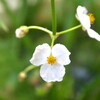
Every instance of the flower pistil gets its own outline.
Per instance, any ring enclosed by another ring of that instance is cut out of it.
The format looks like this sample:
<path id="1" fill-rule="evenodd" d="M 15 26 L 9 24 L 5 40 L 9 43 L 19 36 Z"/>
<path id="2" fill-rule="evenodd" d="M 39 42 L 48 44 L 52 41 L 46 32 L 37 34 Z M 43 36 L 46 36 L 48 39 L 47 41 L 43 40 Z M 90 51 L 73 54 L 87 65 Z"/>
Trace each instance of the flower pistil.
<path id="1" fill-rule="evenodd" d="M 47 60 L 48 64 L 53 64 L 57 62 L 56 57 L 55 57 L 51 55 L 48 57 L 47 56 Z"/>
<path id="2" fill-rule="evenodd" d="M 93 14 L 92 13 L 88 13 L 88 15 L 90 19 L 90 23 L 93 24 L 95 20 L 95 18 Z"/>

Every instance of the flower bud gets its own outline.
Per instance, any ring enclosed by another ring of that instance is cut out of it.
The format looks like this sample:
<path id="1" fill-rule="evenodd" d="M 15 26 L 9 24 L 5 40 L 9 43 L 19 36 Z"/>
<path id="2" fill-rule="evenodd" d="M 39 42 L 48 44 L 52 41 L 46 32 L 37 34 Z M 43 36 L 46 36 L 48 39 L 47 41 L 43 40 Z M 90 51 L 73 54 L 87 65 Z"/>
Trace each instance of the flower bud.
<path id="1" fill-rule="evenodd" d="M 48 88 L 52 87 L 53 84 L 51 83 L 46 83 L 45 86 L 46 89 L 50 89 Z"/>
<path id="2" fill-rule="evenodd" d="M 22 72 L 20 72 L 19 76 L 19 80 L 22 81 L 26 78 L 26 73 Z"/>
<path id="3" fill-rule="evenodd" d="M 16 32 L 16 37 L 19 38 L 21 38 L 25 36 L 28 31 L 28 30 L 27 26 L 21 26 L 20 28 L 16 29 L 15 34 Z"/>

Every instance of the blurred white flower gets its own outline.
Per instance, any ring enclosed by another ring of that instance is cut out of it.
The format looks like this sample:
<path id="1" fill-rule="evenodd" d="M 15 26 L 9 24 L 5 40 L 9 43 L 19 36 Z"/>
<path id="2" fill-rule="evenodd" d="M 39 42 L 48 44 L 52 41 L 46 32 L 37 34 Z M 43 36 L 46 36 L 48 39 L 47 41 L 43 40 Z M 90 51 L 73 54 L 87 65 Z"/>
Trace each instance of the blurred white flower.
<path id="1" fill-rule="evenodd" d="M 63 45 L 61 44 L 57 44 L 52 47 L 52 48 L 46 43 L 43 44 L 38 46 L 37 46 L 34 53 L 33 54 L 33 55 L 30 61 L 33 65 L 38 66 L 42 65 L 40 69 L 40 75 L 44 81 L 49 82 L 62 81 L 63 79 L 64 73 L 65 75 L 65 70 L 64 65 L 67 65 L 71 62 L 69 58 L 70 53 L 67 48 Z"/>
<path id="2" fill-rule="evenodd" d="M 17 38 L 21 38 L 25 36 L 28 31 L 27 26 L 21 26 L 20 28 L 16 29 L 15 33 Z"/>
<path id="3" fill-rule="evenodd" d="M 14 10 L 18 9 L 21 5 L 20 1 L 18 0 L 6 0 L 7 3 L 9 8 L 14 11 Z"/>
<path id="4" fill-rule="evenodd" d="M 95 38 L 96 40 L 100 41 L 100 35 L 92 29 L 91 28 L 91 24 L 93 24 L 95 19 L 92 13 L 87 14 L 88 12 L 86 8 L 81 6 L 78 6 L 77 8 L 77 12 L 76 17 L 80 22 L 82 24 L 83 30 L 86 30 L 88 34 L 91 38 Z"/>

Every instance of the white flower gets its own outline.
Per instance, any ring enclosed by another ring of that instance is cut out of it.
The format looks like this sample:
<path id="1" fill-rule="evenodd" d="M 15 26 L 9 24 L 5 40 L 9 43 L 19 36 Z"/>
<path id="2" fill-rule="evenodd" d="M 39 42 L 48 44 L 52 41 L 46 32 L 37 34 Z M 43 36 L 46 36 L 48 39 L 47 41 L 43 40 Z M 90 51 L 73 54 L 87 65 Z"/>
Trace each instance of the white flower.
<path id="1" fill-rule="evenodd" d="M 15 33 L 17 38 L 21 38 L 25 36 L 28 31 L 27 26 L 21 26 L 20 28 L 16 29 Z"/>
<path id="2" fill-rule="evenodd" d="M 83 29 L 87 31 L 88 35 L 92 38 L 94 38 L 99 41 L 100 41 L 100 35 L 92 29 L 91 28 L 91 24 L 93 24 L 95 19 L 92 13 L 87 14 L 88 12 L 86 8 L 81 6 L 78 6 L 77 8 L 77 12 L 76 16 L 78 20 L 79 20 L 82 25 Z"/>
<path id="3" fill-rule="evenodd" d="M 67 48 L 63 45 L 61 44 L 57 44 L 52 47 L 52 48 L 46 43 L 43 44 L 38 46 L 37 46 L 34 53 L 33 54 L 33 55 L 30 61 L 33 65 L 37 66 L 42 65 L 40 69 L 40 75 L 44 81 L 49 82 L 62 81 L 63 79 L 64 73 L 65 75 L 65 70 L 64 65 L 68 65 L 70 62 L 70 61 L 69 57 L 70 53 Z"/>

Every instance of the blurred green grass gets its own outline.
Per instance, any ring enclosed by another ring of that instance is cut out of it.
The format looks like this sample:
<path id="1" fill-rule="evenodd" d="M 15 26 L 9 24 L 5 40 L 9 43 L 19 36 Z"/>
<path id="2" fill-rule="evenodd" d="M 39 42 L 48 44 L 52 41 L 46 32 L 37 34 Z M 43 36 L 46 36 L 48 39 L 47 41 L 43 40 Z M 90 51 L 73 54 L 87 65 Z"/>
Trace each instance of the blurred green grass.
<path id="1" fill-rule="evenodd" d="M 28 73 L 28 77 L 22 82 L 21 83 L 18 79 L 18 75 L 26 66 L 30 65 L 29 59 L 30 59 L 34 50 L 36 46 L 45 42 L 50 43 L 50 39 L 49 39 L 48 35 L 43 32 L 35 30 L 31 30 L 28 35 L 21 39 L 17 39 L 15 36 L 15 29 L 22 25 L 37 25 L 45 27 L 51 30 L 52 29 L 51 22 L 51 17 L 50 0 L 12 0 L 14 1 L 8 0 L 0 0 L 0 13 L 0 100 L 100 100 L 100 52 L 99 54 L 100 48 L 100 43 L 97 41 L 88 37 L 88 35 L 80 29 L 78 29 L 72 32 L 63 35 L 57 39 L 56 43 L 61 43 L 65 45 L 71 52 L 71 64 L 68 66 L 66 66 L 66 74 L 63 81 L 62 82 L 54 83 L 53 86 L 49 87 L 47 85 L 40 77 L 39 74 L 39 68 L 32 71 Z M 96 19 L 95 24 L 92 26 L 99 34 L 100 30 L 100 22 L 99 24 L 100 18 L 99 10 L 100 8 L 100 1 L 98 0 L 56 0 L 57 16 L 57 27 L 58 31 L 60 31 L 74 26 L 79 24 L 75 17 L 76 9 L 78 5 L 86 6 L 86 7 L 90 12 L 94 13 L 94 15 Z"/>

